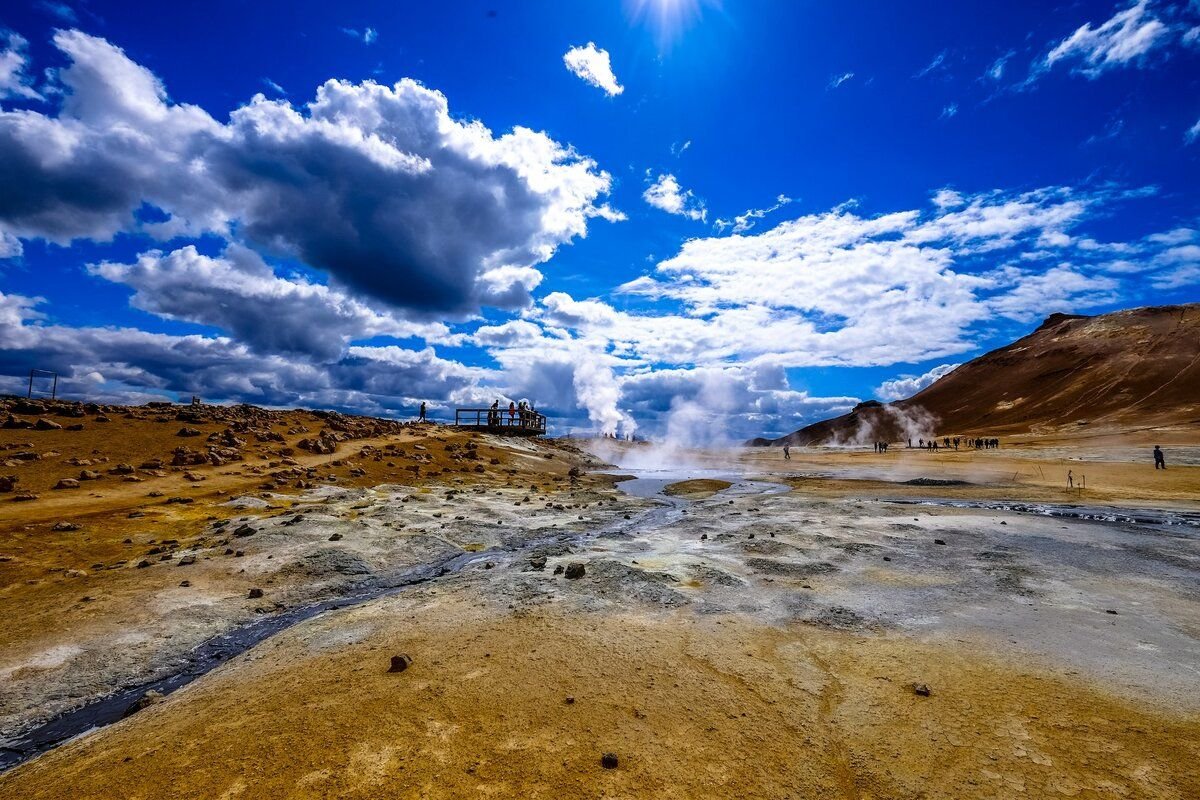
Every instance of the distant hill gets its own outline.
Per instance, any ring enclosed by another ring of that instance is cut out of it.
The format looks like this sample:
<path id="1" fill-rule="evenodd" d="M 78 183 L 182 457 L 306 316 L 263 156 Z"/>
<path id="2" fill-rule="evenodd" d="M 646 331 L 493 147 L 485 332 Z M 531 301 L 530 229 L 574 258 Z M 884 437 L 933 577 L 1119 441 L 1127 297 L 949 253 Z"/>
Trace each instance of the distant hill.
<path id="1" fill-rule="evenodd" d="M 884 405 L 874 400 L 859 404 L 849 414 L 816 423 L 779 438 L 751 440 L 750 445 L 868 444 L 875 440 L 896 441 L 927 436 L 991 436 L 1096 424 L 1114 427 L 1200 423 L 1200 303 L 1141 308 L 1094 316 L 1053 314 L 1027 336 L 958 367 L 911 398 Z"/>

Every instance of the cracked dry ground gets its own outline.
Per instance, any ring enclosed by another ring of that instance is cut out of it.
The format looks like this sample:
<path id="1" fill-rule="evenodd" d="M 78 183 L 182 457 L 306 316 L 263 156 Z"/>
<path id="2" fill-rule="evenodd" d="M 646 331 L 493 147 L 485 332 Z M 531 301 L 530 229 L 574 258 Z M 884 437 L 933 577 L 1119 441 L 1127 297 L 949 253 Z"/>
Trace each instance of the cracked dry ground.
<path id="1" fill-rule="evenodd" d="M 291 563 L 329 549 L 330 530 L 373 571 L 413 553 L 394 530 L 434 532 L 445 545 L 481 553 L 460 572 L 293 626 L 155 705 L 0 776 L 0 798 L 435 797 L 771 797 L 894 798 L 1099 797 L 1192 798 L 1200 795 L 1200 730 L 1196 686 L 1200 550 L 1193 535 L 1155 529 L 814 496 L 745 481 L 672 499 L 666 508 L 619 496 L 602 485 L 547 484 L 543 493 L 501 480 L 481 491 L 455 492 L 450 485 L 369 488 L 309 498 L 324 507 L 283 530 L 288 514 L 258 525 L 259 568 L 269 569 L 264 553 Z M 577 562 L 586 566 L 584 577 L 568 581 L 556 568 Z M 413 659 L 404 672 L 387 671 L 398 653 Z M 618 756 L 615 770 L 601 767 L 604 752 Z"/>

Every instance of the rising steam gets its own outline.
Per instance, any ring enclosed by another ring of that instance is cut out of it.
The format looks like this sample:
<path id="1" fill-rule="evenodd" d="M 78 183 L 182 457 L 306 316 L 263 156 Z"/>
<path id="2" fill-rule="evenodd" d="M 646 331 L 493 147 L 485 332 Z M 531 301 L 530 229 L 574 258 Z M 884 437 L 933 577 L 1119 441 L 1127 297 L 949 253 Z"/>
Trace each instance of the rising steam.
<path id="1" fill-rule="evenodd" d="M 577 406 L 587 412 L 589 420 L 599 426 L 600 433 L 604 436 L 620 436 L 629 440 L 637 429 L 637 422 L 617 407 L 621 397 L 621 389 L 611 369 L 598 358 L 581 360 L 575 364 L 573 381 Z"/>

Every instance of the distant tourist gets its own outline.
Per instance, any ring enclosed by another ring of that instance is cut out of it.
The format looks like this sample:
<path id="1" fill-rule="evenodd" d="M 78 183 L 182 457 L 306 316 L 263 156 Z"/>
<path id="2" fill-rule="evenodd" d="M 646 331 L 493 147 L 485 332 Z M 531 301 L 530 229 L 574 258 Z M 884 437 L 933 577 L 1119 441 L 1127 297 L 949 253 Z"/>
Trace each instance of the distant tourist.
<path id="1" fill-rule="evenodd" d="M 1073 488 L 1073 472 L 1069 469 L 1067 476 L 1067 486 L 1069 490 Z"/>
<path id="2" fill-rule="evenodd" d="M 783 455 L 785 460 L 790 460 L 790 450 L 789 446 L 785 444 L 783 447 Z"/>
<path id="3" fill-rule="evenodd" d="M 418 422 L 426 422 L 426 403 L 422 401 L 419 407 L 419 415 Z"/>
<path id="4" fill-rule="evenodd" d="M 1155 469 L 1166 469 L 1165 458 L 1164 454 L 1159 445 L 1155 445 L 1153 452 L 1155 465 Z"/>
<path id="5" fill-rule="evenodd" d="M 510 400 L 509 409 L 509 415 L 510 425 L 512 425 L 515 419 L 516 415 L 516 403 Z"/>

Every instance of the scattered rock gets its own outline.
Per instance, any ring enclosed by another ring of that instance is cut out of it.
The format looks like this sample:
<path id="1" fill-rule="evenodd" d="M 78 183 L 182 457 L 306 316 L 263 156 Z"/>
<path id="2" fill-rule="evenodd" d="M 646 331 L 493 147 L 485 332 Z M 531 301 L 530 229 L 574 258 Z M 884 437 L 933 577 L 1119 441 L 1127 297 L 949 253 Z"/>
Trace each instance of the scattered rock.
<path id="1" fill-rule="evenodd" d="M 34 423 L 34 428 L 38 430 L 61 430 L 63 426 L 51 420 L 40 418 Z"/>
<path id="2" fill-rule="evenodd" d="M 1111 615 L 1116 615 L 1119 613 L 1116 611 L 1111 609 L 1107 609 L 1106 608 L 1105 613 Z"/>
<path id="3" fill-rule="evenodd" d="M 196 557 L 193 555 L 186 555 L 179 560 L 178 565 L 181 566 L 185 566 L 192 565 L 196 563 Z"/>
<path id="4" fill-rule="evenodd" d="M 412 660 L 407 654 L 400 654 L 391 656 L 390 665 L 388 671 L 390 673 L 399 673 L 404 671 L 412 664 Z"/>
<path id="5" fill-rule="evenodd" d="M 911 688 L 914 694 L 924 697 L 928 697 L 931 696 L 931 690 L 927 684 L 921 683 L 914 683 Z"/>
<path id="6" fill-rule="evenodd" d="M 87 469 L 81 471 L 79 478 L 80 481 L 97 480 L 102 477 L 100 473 L 92 470 L 85 470 Z"/>
<path id="7" fill-rule="evenodd" d="M 617 769 L 619 762 L 618 756 L 615 753 L 607 752 L 601 756 L 601 766 L 605 769 Z"/>
<path id="8" fill-rule="evenodd" d="M 256 599 L 261 598 L 265 595 L 262 589 L 257 587 L 249 589 L 248 598 L 251 599 Z"/>
<path id="9" fill-rule="evenodd" d="M 332 533 L 327 541 L 339 541 L 343 538 L 342 534 L 338 533 Z"/>
<path id="10" fill-rule="evenodd" d="M 703 541 L 708 539 L 708 535 L 706 534 L 702 534 L 700 538 L 701 541 Z"/>
<path id="11" fill-rule="evenodd" d="M 191 586 L 191 585 L 190 581 L 185 579 L 185 580 L 181 581 L 179 585 L 179 586 L 183 588 L 187 588 Z"/>
<path id="12" fill-rule="evenodd" d="M 80 484 L 78 480 L 70 478 L 65 478 L 58 481 L 53 488 L 57 490 L 79 488 Z"/>
<path id="13" fill-rule="evenodd" d="M 547 559 L 545 555 L 535 555 L 529 559 L 531 568 L 536 571 L 542 571 L 546 567 Z"/>
<path id="14" fill-rule="evenodd" d="M 38 495 L 27 491 L 15 493 L 12 499 L 15 502 L 32 501 L 38 499 Z"/>
<path id="15" fill-rule="evenodd" d="M 248 524 L 244 524 L 233 530 L 233 536 L 241 538 L 250 536 L 256 533 L 256 530 Z"/>
<path id="16" fill-rule="evenodd" d="M 941 539 L 935 538 L 934 540 L 934 544 L 937 545 L 943 545 L 943 546 L 947 544 L 946 541 Z"/>
<path id="17" fill-rule="evenodd" d="M 585 567 L 583 563 L 579 562 L 572 562 L 565 568 L 565 577 L 568 579 L 575 579 L 582 578 L 585 573 Z"/>
<path id="18" fill-rule="evenodd" d="M 80 525 L 66 521 L 62 521 L 52 525 L 52 530 L 58 532 L 76 531 L 80 529 Z"/>
<path id="19" fill-rule="evenodd" d="M 202 431 L 191 427 L 185 426 L 177 432 L 176 436 L 183 437 L 194 437 L 202 435 Z"/>
<path id="20" fill-rule="evenodd" d="M 555 567 L 553 574 L 558 575 L 563 574 L 564 570 L 564 566 L 560 564 Z"/>
<path id="21" fill-rule="evenodd" d="M 11 475 L 13 476 L 0 476 L 0 493 L 5 493 L 14 491 L 16 485 L 19 481 L 19 476 Z"/>

